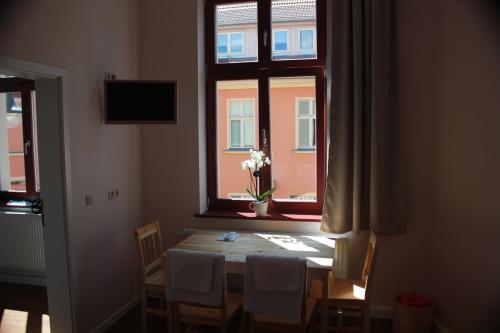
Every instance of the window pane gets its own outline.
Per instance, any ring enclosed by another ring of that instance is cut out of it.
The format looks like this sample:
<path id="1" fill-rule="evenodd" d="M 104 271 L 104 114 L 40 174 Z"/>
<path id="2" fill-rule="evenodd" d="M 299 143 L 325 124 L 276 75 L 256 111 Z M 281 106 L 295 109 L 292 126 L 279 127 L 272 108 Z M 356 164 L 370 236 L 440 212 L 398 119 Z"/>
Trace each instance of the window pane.
<path id="1" fill-rule="evenodd" d="M 286 51 L 288 47 L 287 42 L 288 37 L 288 33 L 285 29 L 280 31 L 275 31 L 274 34 L 274 51 Z"/>
<path id="2" fill-rule="evenodd" d="M 26 181 L 24 161 L 24 143 L 23 132 L 22 109 L 22 101 L 20 92 L 10 92 L 6 93 L 0 93 L 0 190 L 5 191 L 26 191 Z"/>
<path id="3" fill-rule="evenodd" d="M 245 119 L 243 122 L 244 126 L 243 132 L 244 130 L 244 146 L 247 147 L 253 147 L 254 145 L 254 139 L 253 141 L 254 133 L 254 127 L 253 118 L 249 119 Z"/>
<path id="4" fill-rule="evenodd" d="M 243 115 L 246 116 L 253 116 L 254 114 L 254 102 L 249 100 L 250 101 L 244 101 L 243 104 Z"/>
<path id="5" fill-rule="evenodd" d="M 241 162 L 249 158 L 249 148 L 257 148 L 258 138 L 258 130 L 254 124 L 258 124 L 258 80 L 239 80 L 237 81 L 218 81 L 216 87 L 217 105 L 217 147 L 218 197 L 237 200 L 249 200 L 244 196 L 234 195 L 245 193 L 245 188 L 249 186 L 249 178 L 248 171 L 241 169 Z M 236 110 L 235 104 L 238 106 L 238 112 L 231 110 Z"/>
<path id="6" fill-rule="evenodd" d="M 302 30 L 299 32 L 300 46 L 299 46 L 301 51 L 305 50 L 309 50 L 313 49 L 314 45 L 314 34 L 313 30 L 307 29 L 309 30 Z"/>
<path id="7" fill-rule="evenodd" d="M 241 102 L 237 101 L 229 101 L 229 110 L 230 116 L 240 116 L 241 114 Z"/>
<path id="8" fill-rule="evenodd" d="M 311 145 L 312 129 L 311 124 L 314 118 L 309 112 L 309 107 L 316 96 L 315 77 L 283 77 L 283 78 L 270 78 L 270 102 L 272 175 L 273 185 L 277 188 L 273 196 L 273 200 L 286 201 L 316 201 L 316 152 Z M 305 116 L 300 116 L 300 107 L 306 109 Z M 300 103 L 301 99 L 306 103 Z"/>
<path id="9" fill-rule="evenodd" d="M 258 58 L 257 17 L 257 1 L 249 2 L 225 4 L 216 6 L 216 35 L 218 36 L 216 48 L 217 54 L 216 58 L 218 63 L 256 62 Z M 225 40 L 220 39 L 221 35 L 227 36 Z"/>
<path id="10" fill-rule="evenodd" d="M 310 101 L 308 100 L 302 100 L 300 101 L 299 102 L 299 115 L 309 115 L 310 113 Z"/>
<path id="11" fill-rule="evenodd" d="M 298 136 L 299 140 L 298 145 L 300 147 L 308 147 L 310 146 L 309 139 L 310 136 L 309 131 L 309 119 L 299 119 L 298 132 L 299 130 Z"/>
<path id="12" fill-rule="evenodd" d="M 241 140 L 240 142 L 241 134 L 241 129 L 240 120 L 231 120 L 231 126 L 230 130 L 231 142 L 230 146 L 233 147 L 240 147 L 241 145 Z"/>
<path id="13" fill-rule="evenodd" d="M 233 54 L 242 53 L 243 51 L 243 33 L 231 33 L 230 36 L 230 52 Z"/>
<path id="14" fill-rule="evenodd" d="M 226 53 L 228 52 L 227 45 L 227 34 L 218 34 L 217 46 L 218 48 L 218 53 Z"/>
<path id="15" fill-rule="evenodd" d="M 272 56 L 272 60 L 316 59 L 317 56 L 315 36 L 316 26 L 316 0 L 273 0 L 271 9 L 272 11 L 272 30 L 276 32 L 273 34 L 274 42 L 274 48 Z M 277 36 L 280 30 L 288 30 L 288 43 L 285 35 L 284 42 L 280 39 L 284 36 Z M 284 47 L 281 43 L 286 43 L 287 48 L 277 48 L 277 46 Z"/>

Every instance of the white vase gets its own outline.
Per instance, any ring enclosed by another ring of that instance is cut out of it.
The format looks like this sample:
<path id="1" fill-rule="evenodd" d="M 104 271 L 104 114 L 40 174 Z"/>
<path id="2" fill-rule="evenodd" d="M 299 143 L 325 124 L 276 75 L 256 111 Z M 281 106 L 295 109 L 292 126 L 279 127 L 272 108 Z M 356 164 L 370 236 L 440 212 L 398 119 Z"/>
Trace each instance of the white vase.
<path id="1" fill-rule="evenodd" d="M 254 201 L 249 204 L 250 209 L 254 211 L 257 217 L 263 217 L 267 216 L 267 212 L 268 202 L 266 201 Z"/>

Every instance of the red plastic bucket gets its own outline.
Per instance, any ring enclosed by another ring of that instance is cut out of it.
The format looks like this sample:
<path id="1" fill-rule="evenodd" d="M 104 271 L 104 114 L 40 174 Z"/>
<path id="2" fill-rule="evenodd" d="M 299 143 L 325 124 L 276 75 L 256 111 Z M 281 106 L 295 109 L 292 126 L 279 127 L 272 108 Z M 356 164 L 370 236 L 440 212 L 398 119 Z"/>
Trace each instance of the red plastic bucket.
<path id="1" fill-rule="evenodd" d="M 423 295 L 416 293 L 405 293 L 398 295 L 395 299 L 395 309 L 393 325 L 394 331 L 397 333 L 427 333 L 431 332 L 432 324 L 432 301 Z"/>

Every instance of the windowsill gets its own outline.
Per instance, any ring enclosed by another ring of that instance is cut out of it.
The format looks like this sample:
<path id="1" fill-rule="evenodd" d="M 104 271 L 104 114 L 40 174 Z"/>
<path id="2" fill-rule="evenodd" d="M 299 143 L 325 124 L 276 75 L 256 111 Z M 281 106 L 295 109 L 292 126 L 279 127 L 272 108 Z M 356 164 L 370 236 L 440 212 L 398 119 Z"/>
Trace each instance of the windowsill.
<path id="1" fill-rule="evenodd" d="M 293 153 L 304 154 L 311 154 L 316 153 L 316 149 L 314 148 L 309 148 L 311 149 L 305 148 L 301 149 L 296 149 L 292 151 Z"/>
<path id="2" fill-rule="evenodd" d="M 321 222 L 321 214 L 304 214 L 288 213 L 268 212 L 268 215 L 265 217 L 256 217 L 254 212 L 242 211 L 238 212 L 238 211 L 213 210 L 209 210 L 203 213 L 194 215 L 195 217 L 206 218 L 238 219 L 247 220 L 264 220 L 279 221 L 302 222 Z"/>
<path id="3" fill-rule="evenodd" d="M 255 148 L 229 148 L 231 149 L 226 149 L 225 148 L 224 153 L 245 153 L 243 154 L 249 153 L 250 150 Z"/>

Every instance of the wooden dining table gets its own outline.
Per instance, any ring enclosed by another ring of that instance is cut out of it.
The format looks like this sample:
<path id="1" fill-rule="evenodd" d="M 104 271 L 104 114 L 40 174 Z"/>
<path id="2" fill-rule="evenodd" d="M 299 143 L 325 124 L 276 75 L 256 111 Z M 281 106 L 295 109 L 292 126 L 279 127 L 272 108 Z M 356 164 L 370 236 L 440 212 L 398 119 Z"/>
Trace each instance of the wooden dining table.
<path id="1" fill-rule="evenodd" d="M 217 240 L 225 233 L 221 230 L 195 229 L 189 237 L 174 247 L 180 249 L 224 253 L 227 273 L 243 274 L 245 270 L 245 260 L 247 254 L 262 254 L 299 257 L 306 259 L 308 279 L 322 281 L 322 297 L 320 301 L 321 321 L 321 332 L 327 332 L 328 294 L 328 274 L 332 267 L 333 257 L 333 250 L 335 246 L 335 240 L 319 235 L 314 235 L 290 233 L 259 232 L 247 231 L 236 231 L 240 235 L 233 242 Z"/>

